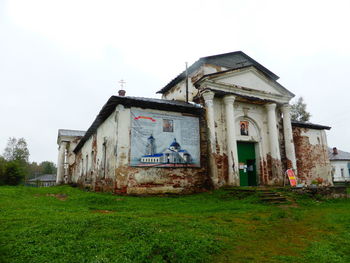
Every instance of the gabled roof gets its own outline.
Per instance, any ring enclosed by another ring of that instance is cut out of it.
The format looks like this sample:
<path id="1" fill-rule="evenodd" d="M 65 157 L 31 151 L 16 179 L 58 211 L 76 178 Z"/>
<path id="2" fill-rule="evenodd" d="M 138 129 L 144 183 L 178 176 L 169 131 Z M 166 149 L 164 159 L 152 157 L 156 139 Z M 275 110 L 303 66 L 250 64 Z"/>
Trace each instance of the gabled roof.
<path id="1" fill-rule="evenodd" d="M 45 175 L 41 175 L 29 180 L 30 182 L 41 181 L 56 181 L 56 174 L 43 174 Z"/>
<path id="2" fill-rule="evenodd" d="M 188 68 L 188 74 L 192 73 L 205 64 L 210 64 L 212 65 L 224 67 L 228 69 L 236 69 L 248 66 L 253 66 L 262 72 L 268 77 L 275 81 L 279 78 L 279 77 L 256 61 L 241 51 L 227 53 L 211 56 L 203 57 L 198 60 Z M 157 92 L 162 94 L 168 91 L 174 86 L 181 81 L 185 79 L 186 75 L 186 71 L 184 71 L 180 74 L 160 90 Z"/>
<path id="3" fill-rule="evenodd" d="M 333 151 L 333 149 L 329 148 L 328 148 L 328 154 L 329 158 L 331 161 L 342 160 L 346 161 L 346 160 L 350 161 L 350 153 L 348 152 L 342 151 L 338 149 L 337 150 L 338 154 L 334 154 Z"/>
<path id="4" fill-rule="evenodd" d="M 315 124 L 308 122 L 295 121 L 291 121 L 292 126 L 304 128 L 316 129 L 319 130 L 330 130 L 331 128 L 332 127 L 316 124 Z"/>
<path id="5" fill-rule="evenodd" d="M 100 125 L 112 114 L 115 109 L 117 105 L 122 105 L 127 108 L 134 107 L 138 107 L 146 109 L 153 109 L 169 111 L 174 112 L 179 112 L 191 114 L 200 116 L 204 110 L 200 105 L 179 101 L 149 98 L 120 96 L 111 96 L 105 105 L 104 105 L 94 121 L 76 147 L 72 152 L 76 153 L 82 148 L 84 144 L 97 130 Z"/>

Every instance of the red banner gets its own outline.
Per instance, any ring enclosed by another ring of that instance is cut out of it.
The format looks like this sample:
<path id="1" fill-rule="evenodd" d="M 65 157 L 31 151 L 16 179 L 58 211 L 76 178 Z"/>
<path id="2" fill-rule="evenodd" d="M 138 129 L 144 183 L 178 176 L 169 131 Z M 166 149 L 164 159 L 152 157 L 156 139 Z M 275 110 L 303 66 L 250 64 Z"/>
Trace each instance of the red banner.
<path id="1" fill-rule="evenodd" d="M 147 119 L 153 121 L 151 122 L 156 122 L 156 120 L 150 117 L 143 116 L 139 116 L 134 118 L 135 120 L 142 119 Z"/>

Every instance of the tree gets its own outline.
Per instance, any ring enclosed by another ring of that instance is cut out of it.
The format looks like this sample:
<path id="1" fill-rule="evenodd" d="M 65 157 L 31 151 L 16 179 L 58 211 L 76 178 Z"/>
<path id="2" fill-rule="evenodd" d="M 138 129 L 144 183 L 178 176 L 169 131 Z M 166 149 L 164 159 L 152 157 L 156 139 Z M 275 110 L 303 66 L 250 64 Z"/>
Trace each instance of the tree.
<path id="1" fill-rule="evenodd" d="M 28 164 L 28 175 L 27 179 L 32 179 L 39 175 L 43 174 L 42 170 L 43 170 L 41 166 L 35 162 L 32 162 Z"/>
<path id="2" fill-rule="evenodd" d="M 29 151 L 27 147 L 27 144 L 24 138 L 17 139 L 13 137 L 9 139 L 7 145 L 4 151 L 3 157 L 0 158 L 0 184 L 12 185 L 16 185 L 22 182 L 25 178 L 27 174 L 28 168 Z"/>
<path id="3" fill-rule="evenodd" d="M 7 164 L 6 160 L 2 157 L 0 155 L 0 185 L 4 185 L 5 183 L 5 176 L 6 164 Z"/>
<path id="4" fill-rule="evenodd" d="M 21 138 L 17 139 L 14 137 L 9 137 L 8 142 L 3 154 L 4 158 L 8 161 L 12 161 L 16 160 L 17 161 L 21 161 L 27 163 L 29 158 L 29 151 L 27 147 L 27 144 L 24 138 Z"/>
<path id="5" fill-rule="evenodd" d="M 42 173 L 45 174 L 55 174 L 57 170 L 56 167 L 56 166 L 53 162 L 47 161 L 43 161 L 40 165 L 42 168 Z"/>
<path id="6" fill-rule="evenodd" d="M 293 121 L 297 121 L 308 122 L 310 119 L 311 115 L 306 109 L 306 103 L 304 103 L 303 97 L 299 97 L 298 100 L 291 105 L 291 118 Z"/>
<path id="7" fill-rule="evenodd" d="M 22 162 L 17 160 L 13 160 L 6 163 L 5 170 L 5 175 L 3 178 L 3 183 L 7 185 L 17 185 L 22 182 L 25 178 L 26 173 L 25 168 L 22 163 Z"/>

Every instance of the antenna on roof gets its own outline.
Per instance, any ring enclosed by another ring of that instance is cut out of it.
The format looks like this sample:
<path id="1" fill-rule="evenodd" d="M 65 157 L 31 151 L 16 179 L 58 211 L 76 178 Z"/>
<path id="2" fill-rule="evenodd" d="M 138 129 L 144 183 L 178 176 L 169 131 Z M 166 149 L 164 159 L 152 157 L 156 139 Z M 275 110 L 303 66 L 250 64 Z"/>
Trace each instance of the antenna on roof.
<path id="1" fill-rule="evenodd" d="M 188 64 L 189 63 L 185 62 L 186 66 L 186 101 L 188 104 Z"/>

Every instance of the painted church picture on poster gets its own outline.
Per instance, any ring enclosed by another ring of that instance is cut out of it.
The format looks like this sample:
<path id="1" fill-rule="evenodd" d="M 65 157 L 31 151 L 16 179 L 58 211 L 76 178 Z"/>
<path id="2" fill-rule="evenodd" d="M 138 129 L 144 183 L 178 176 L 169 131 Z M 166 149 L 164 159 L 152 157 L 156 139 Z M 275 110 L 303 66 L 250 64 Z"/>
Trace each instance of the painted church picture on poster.
<path id="1" fill-rule="evenodd" d="M 131 166 L 152 167 L 200 167 L 199 127 L 199 121 L 197 117 L 183 116 L 180 114 L 157 113 L 138 109 L 132 109 L 131 113 L 132 119 L 131 148 Z"/>

